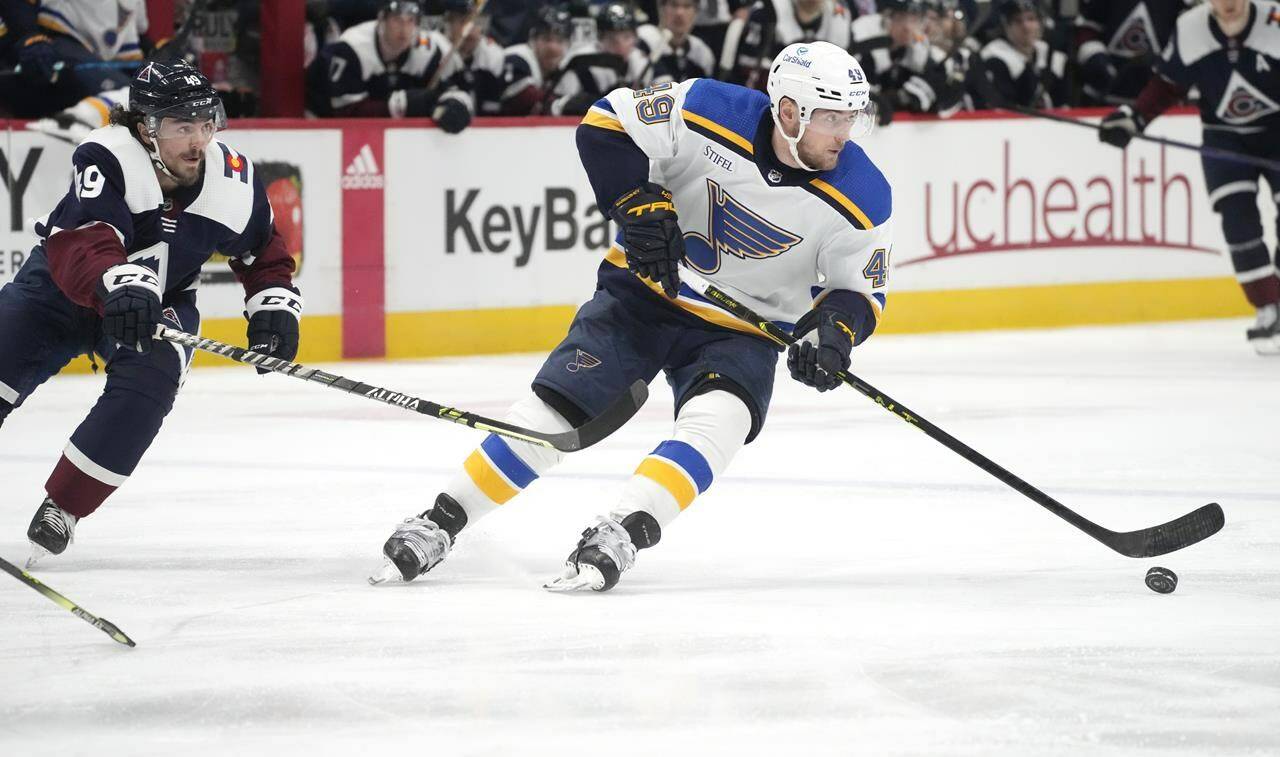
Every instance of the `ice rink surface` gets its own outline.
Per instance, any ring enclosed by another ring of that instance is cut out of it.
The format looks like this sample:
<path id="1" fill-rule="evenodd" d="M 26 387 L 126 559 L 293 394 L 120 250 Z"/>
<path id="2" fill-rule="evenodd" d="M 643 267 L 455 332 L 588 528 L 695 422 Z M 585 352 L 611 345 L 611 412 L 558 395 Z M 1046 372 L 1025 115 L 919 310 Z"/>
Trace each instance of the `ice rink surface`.
<path id="1" fill-rule="evenodd" d="M 1208 542 L 1152 561 L 1119 557 L 849 389 L 820 396 L 780 375 L 766 430 L 607 595 L 553 595 L 542 590 L 593 515 L 606 512 L 632 468 L 669 432 L 672 401 L 661 379 L 640 416 L 604 444 L 578 454 L 461 538 L 453 557 L 419 583 L 375 589 L 364 583 L 394 522 L 426 507 L 481 434 L 306 383 L 237 366 L 194 371 L 156 444 L 131 480 L 77 531 L 78 543 L 34 572 L 51 586 L 121 626 L 140 646 L 128 650 L 5 575 L 0 583 L 0 755 L 106 754 L 724 755 L 1280 755 L 1280 359 L 1258 359 L 1244 344 L 1242 320 L 1133 327 L 877 338 L 855 352 L 855 371 L 880 389 L 1093 520 L 1118 531 L 1154 525 L 1214 500 L 1224 505 L 1228 526 Z M 26 559 L 25 529 L 64 441 L 100 391 L 101 377 L 54 378 L 0 432 L 0 556 Z M 496 416 L 525 391 L 539 356 L 333 365 L 337 373 Z M 1157 596 L 1141 579 L 1157 563 L 1180 574 L 1177 593 Z"/>

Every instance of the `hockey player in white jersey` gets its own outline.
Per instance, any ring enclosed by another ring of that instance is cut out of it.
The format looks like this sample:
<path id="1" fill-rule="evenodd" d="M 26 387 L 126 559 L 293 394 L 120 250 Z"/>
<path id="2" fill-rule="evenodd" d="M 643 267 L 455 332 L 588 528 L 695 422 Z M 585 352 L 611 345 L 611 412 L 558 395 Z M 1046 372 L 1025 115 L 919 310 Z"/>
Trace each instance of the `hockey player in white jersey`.
<path id="1" fill-rule="evenodd" d="M 638 378 L 649 382 L 662 370 L 676 397 L 674 431 L 642 459 L 611 509 L 585 531 L 551 590 L 609 590 L 635 562 L 638 551 L 657 545 L 664 529 L 721 475 L 738 451 L 761 431 L 769 406 L 778 352 L 757 330 L 716 308 L 680 279 L 689 269 L 802 339 L 787 352 L 791 377 L 823 391 L 839 386 L 836 372 L 848 368 L 852 349 L 873 334 L 885 304 L 891 247 L 889 184 L 852 137 L 868 132 L 875 121 L 866 80 L 858 62 L 840 47 L 819 42 L 785 47 L 769 69 L 768 94 L 704 78 L 635 91 L 619 88 L 596 102 L 577 130 L 577 144 L 599 205 L 621 228 L 601 267 L 595 296 L 580 309 L 567 335 L 535 377 L 531 393 L 510 409 L 506 420 L 543 431 L 564 431 L 597 414 Z M 562 453 L 491 435 L 469 457 L 429 510 L 400 524 L 383 547 L 387 562 L 371 581 L 412 580 L 445 559 L 461 529 L 509 501 L 564 458 Z"/>

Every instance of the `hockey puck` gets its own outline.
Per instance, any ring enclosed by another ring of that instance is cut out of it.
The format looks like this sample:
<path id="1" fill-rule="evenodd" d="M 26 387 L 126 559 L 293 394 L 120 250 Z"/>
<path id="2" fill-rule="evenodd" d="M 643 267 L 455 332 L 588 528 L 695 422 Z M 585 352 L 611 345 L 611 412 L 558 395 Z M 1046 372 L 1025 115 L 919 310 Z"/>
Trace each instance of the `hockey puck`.
<path id="1" fill-rule="evenodd" d="M 1176 588 L 1178 579 L 1175 573 L 1167 568 L 1159 567 L 1153 567 L 1148 570 L 1145 579 L 1146 585 L 1152 590 L 1158 593 L 1165 594 L 1172 593 Z"/>

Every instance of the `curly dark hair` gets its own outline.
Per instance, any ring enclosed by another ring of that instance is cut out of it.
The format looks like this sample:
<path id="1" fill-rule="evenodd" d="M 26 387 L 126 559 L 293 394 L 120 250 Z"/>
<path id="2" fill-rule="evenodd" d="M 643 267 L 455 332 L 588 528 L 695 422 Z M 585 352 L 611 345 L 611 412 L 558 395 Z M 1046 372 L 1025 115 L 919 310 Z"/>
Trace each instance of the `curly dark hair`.
<path id="1" fill-rule="evenodd" d="M 112 125 L 118 125 L 127 127 L 136 140 L 142 141 L 136 127 L 145 121 L 145 115 L 138 111 L 127 109 L 121 105 L 114 105 L 109 113 L 109 123 Z"/>

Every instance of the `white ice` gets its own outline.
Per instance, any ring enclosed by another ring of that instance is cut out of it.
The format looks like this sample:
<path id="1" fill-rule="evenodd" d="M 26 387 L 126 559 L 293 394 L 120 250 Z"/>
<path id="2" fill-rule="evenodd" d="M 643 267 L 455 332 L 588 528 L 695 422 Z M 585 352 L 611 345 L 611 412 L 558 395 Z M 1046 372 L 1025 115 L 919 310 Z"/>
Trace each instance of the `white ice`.
<path id="1" fill-rule="evenodd" d="M 581 453 L 464 536 L 452 558 L 418 584 L 375 588 L 364 583 L 394 522 L 423 509 L 481 437 L 477 432 L 299 381 L 235 366 L 194 372 L 156 444 L 131 480 L 79 529 L 72 549 L 34 571 L 46 583 L 121 626 L 140 646 L 128 650 L 12 579 L 0 574 L 0 754 L 633 755 L 1280 755 L 1280 360 L 1254 357 L 1243 340 L 1244 321 L 1031 332 L 877 338 L 856 352 L 856 371 L 879 388 L 1085 515 L 1117 531 L 1156 524 L 1215 500 L 1224 506 L 1228 526 L 1208 542 L 1152 561 L 1119 557 L 849 389 L 820 396 L 780 375 L 766 431 L 608 595 L 553 595 L 542 590 L 593 515 L 606 511 L 633 467 L 668 432 L 672 401 L 661 379 L 640 416 L 606 443 Z M 13 562 L 26 557 L 25 530 L 53 461 L 100 389 L 100 376 L 52 379 L 0 431 L 0 555 Z M 525 391 L 538 355 L 391 363 L 349 362 L 332 371 L 495 416 Z M 1156 595 L 1142 581 L 1151 565 L 1171 567 L 1182 579 L 1175 594 Z"/>

